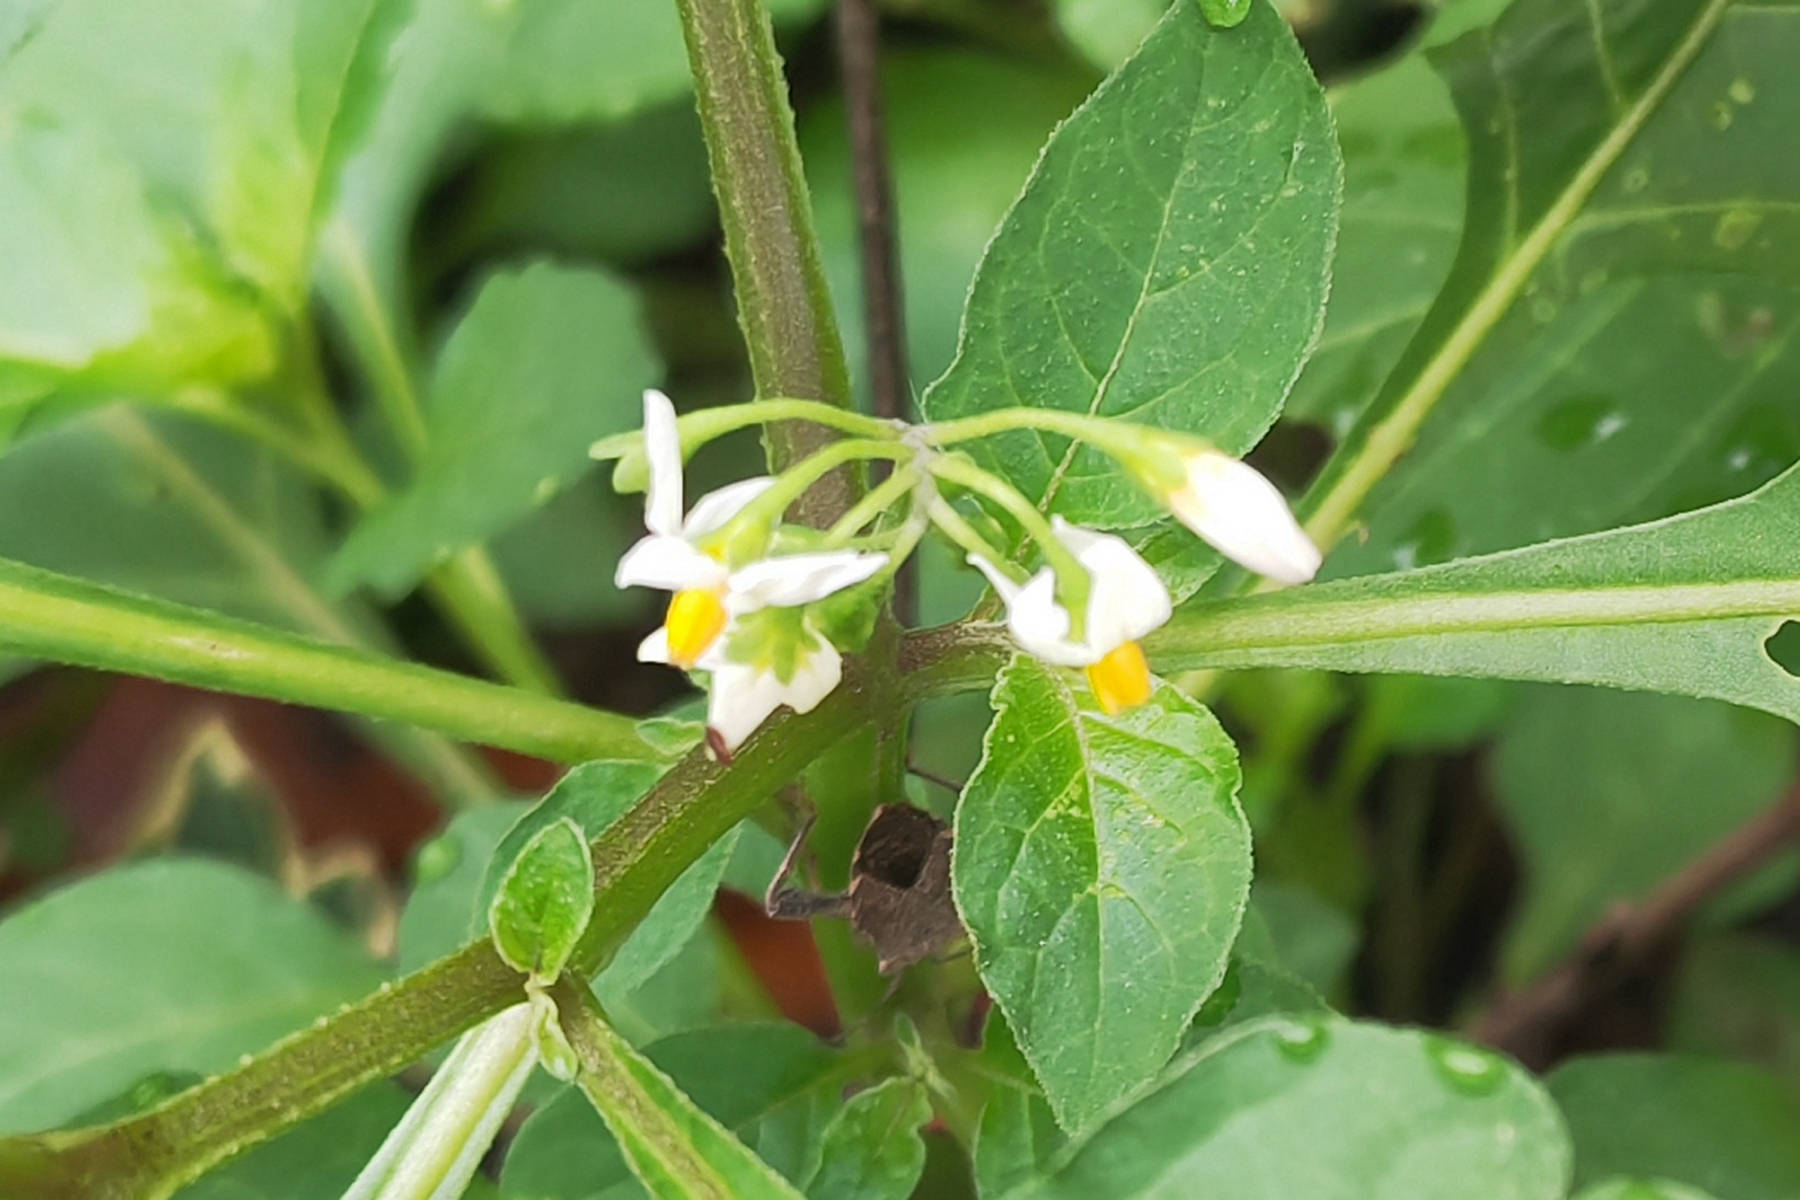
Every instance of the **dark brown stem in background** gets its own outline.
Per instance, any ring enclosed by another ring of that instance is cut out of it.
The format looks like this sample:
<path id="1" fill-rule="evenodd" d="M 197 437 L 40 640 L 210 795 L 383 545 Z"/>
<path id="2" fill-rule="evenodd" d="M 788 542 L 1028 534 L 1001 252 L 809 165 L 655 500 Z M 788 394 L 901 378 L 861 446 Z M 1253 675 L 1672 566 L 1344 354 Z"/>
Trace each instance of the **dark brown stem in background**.
<path id="1" fill-rule="evenodd" d="M 897 238 L 898 224 L 886 136 L 880 73 L 880 19 L 875 0 L 836 0 L 836 26 L 856 199 L 862 298 L 874 415 L 892 419 L 907 418 L 910 409 L 902 277 Z M 895 617 L 904 626 L 917 622 L 917 581 L 914 563 L 908 561 L 896 576 L 893 602 Z"/>
<path id="2" fill-rule="evenodd" d="M 1524 988 L 1502 996 L 1473 1026 L 1473 1036 L 1538 1069 L 1548 1064 L 1556 1049 L 1559 1035 L 1574 1019 L 1640 969 L 1658 949 L 1667 944 L 1699 907 L 1800 841 L 1800 786 L 1795 787 L 1773 806 L 1726 836 L 1637 903 L 1617 906 L 1588 930 L 1572 953 L 1549 972 Z"/>

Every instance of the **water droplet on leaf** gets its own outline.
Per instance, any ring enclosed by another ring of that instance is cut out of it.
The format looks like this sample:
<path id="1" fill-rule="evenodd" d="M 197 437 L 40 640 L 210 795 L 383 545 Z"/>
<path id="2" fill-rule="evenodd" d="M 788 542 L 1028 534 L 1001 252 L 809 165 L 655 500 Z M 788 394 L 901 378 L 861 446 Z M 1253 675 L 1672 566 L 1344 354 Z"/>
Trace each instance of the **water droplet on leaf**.
<path id="1" fill-rule="evenodd" d="M 1447 1038 L 1427 1035 L 1425 1042 L 1426 1052 L 1440 1076 L 1458 1092 L 1472 1096 L 1484 1096 L 1496 1091 L 1508 1073 L 1505 1061 L 1492 1052 Z"/>
<path id="2" fill-rule="evenodd" d="M 1200 0 L 1201 11 L 1210 24 L 1221 29 L 1231 28 L 1241 23 L 1248 15 L 1255 0 Z"/>
<path id="3" fill-rule="evenodd" d="M 1737 77 L 1729 84 L 1728 93 L 1731 99 L 1741 105 L 1747 105 L 1755 99 L 1756 90 L 1750 79 L 1743 77 Z"/>
<path id="4" fill-rule="evenodd" d="M 1630 420 L 1610 397 L 1595 394 L 1578 396 L 1555 405 L 1540 418 L 1537 428 L 1539 438 L 1553 449 L 1570 452 L 1605 441 L 1626 427 Z"/>
<path id="5" fill-rule="evenodd" d="M 1749 209 L 1735 208 L 1725 211 L 1717 220 L 1713 234 L 1713 241 L 1721 250 L 1734 251 L 1743 247 L 1762 224 L 1762 215 Z"/>
<path id="6" fill-rule="evenodd" d="M 460 839 L 451 834 L 447 833 L 428 841 L 418 851 L 415 867 L 415 884 L 420 885 L 433 883 L 447 876 L 462 860 L 462 847 Z"/>
<path id="7" fill-rule="evenodd" d="M 1277 1048 L 1283 1056 L 1296 1063 L 1309 1063 L 1317 1059 L 1328 1045 L 1329 1035 L 1321 1023 L 1294 1020 L 1286 1022 L 1276 1028 L 1275 1033 Z"/>

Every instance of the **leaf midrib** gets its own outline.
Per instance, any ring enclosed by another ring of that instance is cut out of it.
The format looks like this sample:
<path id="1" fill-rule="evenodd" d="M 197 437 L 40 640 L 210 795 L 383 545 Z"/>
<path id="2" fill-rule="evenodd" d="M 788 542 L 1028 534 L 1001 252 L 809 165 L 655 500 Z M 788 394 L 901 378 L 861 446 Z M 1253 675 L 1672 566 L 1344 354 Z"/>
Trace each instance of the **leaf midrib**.
<path id="1" fill-rule="evenodd" d="M 1387 415 L 1372 426 L 1347 465 L 1336 475 L 1323 495 L 1311 503 L 1305 529 L 1317 543 L 1328 550 L 1346 530 L 1362 501 L 1412 443 L 1421 424 L 1481 347 L 1559 239 L 1573 223 L 1600 183 L 1643 129 L 1716 30 L 1734 0 L 1709 0 L 1648 85 L 1594 148 L 1537 223 L 1499 263 L 1466 311 Z"/>
<path id="2" fill-rule="evenodd" d="M 1425 592 L 1406 597 L 1333 598 L 1328 586 L 1289 594 L 1278 600 L 1222 603 L 1189 611 L 1151 641 L 1149 650 L 1179 658 L 1184 651 L 1212 655 L 1225 650 L 1262 650 L 1280 646 L 1355 645 L 1416 636 L 1493 633 L 1534 629 L 1603 627 L 1632 624 L 1675 624 L 1800 615 L 1800 577 L 1694 584 L 1601 586 L 1585 588 L 1521 588 L 1495 591 Z"/>

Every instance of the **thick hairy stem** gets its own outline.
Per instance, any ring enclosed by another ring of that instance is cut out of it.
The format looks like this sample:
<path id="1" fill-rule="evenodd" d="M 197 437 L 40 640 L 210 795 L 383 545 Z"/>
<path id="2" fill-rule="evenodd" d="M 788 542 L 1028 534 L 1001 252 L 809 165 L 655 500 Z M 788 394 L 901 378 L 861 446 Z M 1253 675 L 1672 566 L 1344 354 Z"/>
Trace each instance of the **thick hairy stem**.
<path id="1" fill-rule="evenodd" d="M 815 399 L 848 408 L 850 391 L 842 346 L 820 260 L 786 86 L 768 15 L 761 0 L 676 0 L 681 15 L 743 329 L 758 395 Z M 771 466 L 779 471 L 814 452 L 831 437 L 826 430 L 804 422 L 772 426 L 768 435 Z M 799 515 L 803 521 L 823 529 L 853 502 L 857 475 L 844 469 L 810 494 Z"/>

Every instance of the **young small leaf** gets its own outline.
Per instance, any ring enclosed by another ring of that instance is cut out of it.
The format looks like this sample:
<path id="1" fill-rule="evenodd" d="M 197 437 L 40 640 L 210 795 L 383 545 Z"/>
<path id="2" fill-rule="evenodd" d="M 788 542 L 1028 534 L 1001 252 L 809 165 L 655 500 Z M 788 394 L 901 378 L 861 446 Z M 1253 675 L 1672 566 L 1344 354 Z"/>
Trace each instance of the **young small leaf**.
<path id="1" fill-rule="evenodd" d="M 955 820 L 954 895 L 975 945 L 977 965 L 1064 1126 L 1078 1129 L 1163 1067 L 1199 1006 L 1219 983 L 1246 904 L 1251 873 L 1249 830 L 1236 801 L 1239 773 L 1235 749 L 1212 715 L 1168 685 L 1159 684 L 1149 704 L 1116 716 L 1104 715 L 1074 675 L 1019 656 L 1000 673 L 993 695 L 994 716 L 982 764 L 966 788 Z"/>
<path id="2" fill-rule="evenodd" d="M 931 1120 L 932 1109 L 924 1087 L 915 1079 L 890 1079 L 851 1097 L 827 1126 L 804 1189 L 811 1200 L 904 1200 L 912 1194 L 925 1164 L 925 1148 L 919 1130 Z"/>
<path id="3" fill-rule="evenodd" d="M 490 932 L 497 950 L 510 965 L 541 980 L 554 980 L 561 972 L 593 913 L 593 859 L 580 826 L 565 817 L 545 827 L 525 846 L 504 877 L 489 912 Z"/>

